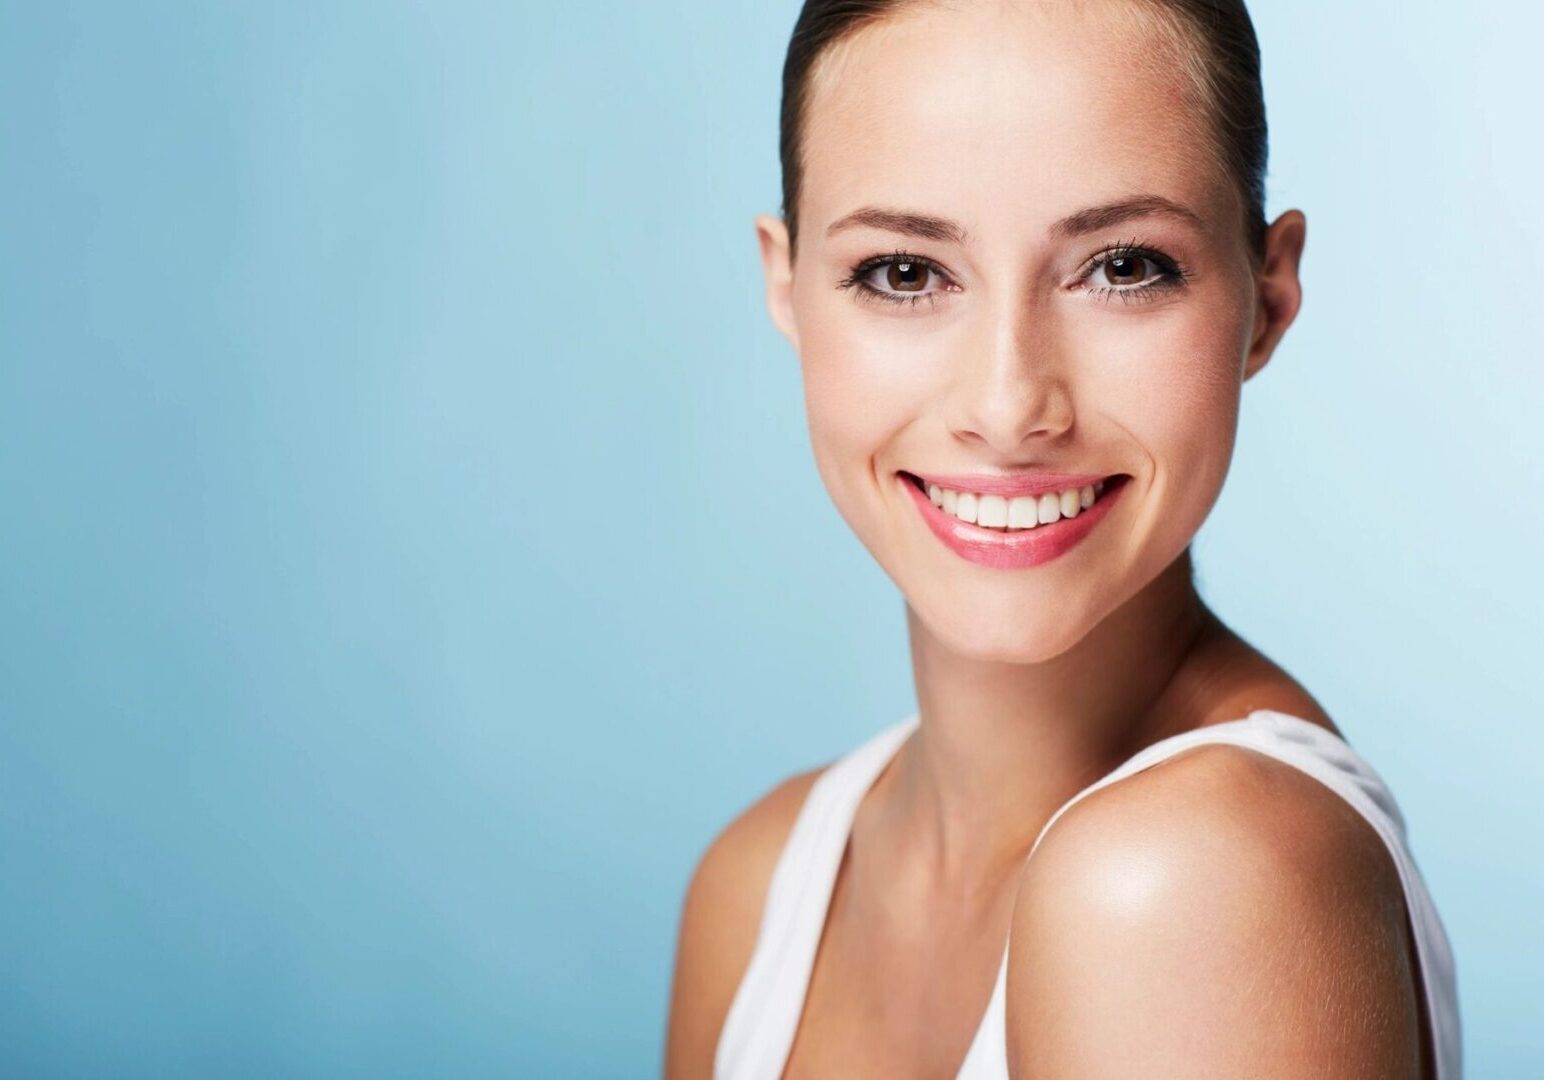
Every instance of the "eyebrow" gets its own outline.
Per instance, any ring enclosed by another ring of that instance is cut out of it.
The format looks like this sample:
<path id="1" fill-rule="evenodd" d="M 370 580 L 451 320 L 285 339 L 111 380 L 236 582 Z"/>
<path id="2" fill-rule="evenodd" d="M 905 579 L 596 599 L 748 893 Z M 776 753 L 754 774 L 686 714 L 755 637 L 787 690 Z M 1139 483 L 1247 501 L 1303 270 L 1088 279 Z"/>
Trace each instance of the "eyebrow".
<path id="1" fill-rule="evenodd" d="M 1079 210 L 1053 223 L 1047 232 L 1054 238 L 1065 239 L 1112 227 L 1132 218 L 1143 216 L 1171 216 L 1204 230 L 1205 225 L 1199 215 L 1181 204 L 1157 194 L 1142 194 Z M 911 211 L 878 207 L 863 207 L 833 222 L 826 231 L 827 237 L 851 228 L 868 227 L 938 242 L 965 244 L 968 240 L 968 232 L 963 226 L 948 219 Z"/>

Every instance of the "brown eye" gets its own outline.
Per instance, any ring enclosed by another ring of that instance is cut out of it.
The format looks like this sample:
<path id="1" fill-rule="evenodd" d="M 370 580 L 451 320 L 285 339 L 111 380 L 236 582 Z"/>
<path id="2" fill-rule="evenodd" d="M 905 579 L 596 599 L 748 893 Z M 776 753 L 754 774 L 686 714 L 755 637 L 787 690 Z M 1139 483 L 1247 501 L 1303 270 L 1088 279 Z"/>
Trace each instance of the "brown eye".
<path id="1" fill-rule="evenodd" d="M 838 288 L 855 290 L 856 299 L 866 302 L 872 300 L 914 309 L 925 301 L 930 306 L 938 305 L 942 294 L 961 291 L 945 270 L 923 257 L 897 251 L 890 254 L 870 258 L 852 269 L 852 274 L 838 283 Z"/>
<path id="2" fill-rule="evenodd" d="M 911 261 L 897 261 L 889 264 L 886 273 L 886 279 L 889 286 L 899 292 L 920 292 L 925 287 L 929 272 L 927 267 L 919 263 Z"/>
<path id="3" fill-rule="evenodd" d="M 1148 270 L 1148 261 L 1139 255 L 1126 255 L 1111 258 L 1105 261 L 1102 268 L 1109 282 L 1114 285 L 1126 285 L 1135 284 L 1144 279 Z"/>
<path id="4" fill-rule="evenodd" d="M 1124 303 L 1154 300 L 1184 286 L 1190 278 L 1189 271 L 1162 252 L 1141 246 L 1133 242 L 1110 247 L 1096 255 L 1081 280 L 1089 294 L 1102 302 L 1117 299 Z"/>

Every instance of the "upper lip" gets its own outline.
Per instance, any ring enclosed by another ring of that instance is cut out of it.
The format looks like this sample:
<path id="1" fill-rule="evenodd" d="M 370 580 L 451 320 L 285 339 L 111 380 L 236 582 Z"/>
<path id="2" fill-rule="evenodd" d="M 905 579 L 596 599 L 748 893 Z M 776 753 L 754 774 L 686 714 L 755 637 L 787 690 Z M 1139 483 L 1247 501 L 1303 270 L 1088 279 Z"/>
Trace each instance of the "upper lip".
<path id="1" fill-rule="evenodd" d="M 936 484 L 942 488 L 985 494 L 993 494 L 1005 496 L 1036 495 L 1092 485 L 1098 481 L 1110 479 L 1119 474 L 1085 474 L 1037 471 L 1017 474 L 984 473 L 964 474 L 908 473 L 920 479 L 924 485 Z"/>

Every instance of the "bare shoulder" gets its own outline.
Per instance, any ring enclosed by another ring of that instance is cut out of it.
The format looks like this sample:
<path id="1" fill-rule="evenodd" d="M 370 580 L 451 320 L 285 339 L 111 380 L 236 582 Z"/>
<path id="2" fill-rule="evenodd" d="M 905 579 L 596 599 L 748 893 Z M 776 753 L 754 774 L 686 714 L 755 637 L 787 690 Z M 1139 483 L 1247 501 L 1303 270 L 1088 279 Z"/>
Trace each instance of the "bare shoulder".
<path id="1" fill-rule="evenodd" d="M 664 1075 L 670 1080 L 711 1076 L 718 1035 L 738 985 L 753 952 L 768 886 L 778 859 L 811 786 L 827 766 L 823 765 L 788 777 L 762 795 L 717 834 L 700 857 L 687 886 L 679 924 L 665 1052 Z"/>
<path id="2" fill-rule="evenodd" d="M 1312 777 L 1263 753 L 1233 745 L 1198 746 L 1084 797 L 1057 819 L 1023 869 L 1013 917 L 1007 996 L 1008 1045 L 1015 1076 L 1089 1075 L 1302 1077 L 1418 1076 L 1422 1054 L 1417 990 L 1409 957 L 1402 886 L 1391 856 L 1373 827 L 1344 799 Z"/>

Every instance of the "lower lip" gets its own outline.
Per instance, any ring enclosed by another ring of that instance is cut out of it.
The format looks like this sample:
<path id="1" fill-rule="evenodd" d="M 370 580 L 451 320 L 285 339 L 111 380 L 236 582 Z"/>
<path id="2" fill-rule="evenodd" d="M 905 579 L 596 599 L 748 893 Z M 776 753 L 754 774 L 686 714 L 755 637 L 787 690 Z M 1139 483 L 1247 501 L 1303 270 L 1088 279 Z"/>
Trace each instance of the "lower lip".
<path id="1" fill-rule="evenodd" d="M 897 472 L 897 479 L 916 505 L 933 534 L 947 547 L 962 558 L 979 565 L 1000 569 L 1019 569 L 1043 564 L 1066 552 L 1082 541 L 1102 519 L 1124 490 L 1130 477 L 1110 478 L 1092 505 L 1075 516 L 1027 529 L 1004 531 L 970 524 L 944 512 L 907 476 Z"/>

